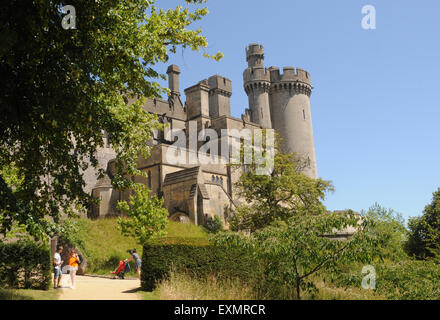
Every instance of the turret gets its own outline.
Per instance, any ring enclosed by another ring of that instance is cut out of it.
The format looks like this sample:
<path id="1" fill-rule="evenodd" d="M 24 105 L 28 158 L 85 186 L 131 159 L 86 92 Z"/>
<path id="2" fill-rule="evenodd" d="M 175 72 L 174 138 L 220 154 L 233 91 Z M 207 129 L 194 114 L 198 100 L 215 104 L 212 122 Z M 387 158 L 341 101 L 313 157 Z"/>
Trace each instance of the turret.
<path id="1" fill-rule="evenodd" d="M 204 116 L 209 117 L 209 92 L 210 88 L 207 80 L 203 80 L 198 83 L 197 84 L 186 89 L 185 90 L 186 99 L 187 115 L 188 120 L 192 120 L 192 119 L 200 116 Z"/>
<path id="2" fill-rule="evenodd" d="M 287 67 L 283 67 L 283 73 L 281 74 L 279 69 L 275 67 L 269 68 L 271 84 L 270 97 L 270 102 L 273 128 L 279 133 L 282 139 L 282 147 L 285 152 L 293 152 L 307 161 L 307 166 L 304 170 L 304 173 L 313 178 L 317 178 L 317 171 L 312 124 L 310 104 L 310 97 L 312 90 L 309 72 L 299 68 Z"/>
<path id="3" fill-rule="evenodd" d="M 218 75 L 215 75 L 208 78 L 208 83 L 210 88 L 209 95 L 209 115 L 214 118 L 225 115 L 230 117 L 230 98 L 232 94 L 232 87 L 231 80 Z"/>
<path id="4" fill-rule="evenodd" d="M 264 68 L 264 50 L 263 46 L 256 44 L 252 44 L 246 47 L 246 58 L 248 63 L 248 67 L 244 72 L 243 76 L 244 82 L 244 88 L 248 96 L 249 102 L 251 121 L 258 124 L 264 128 L 272 128 L 269 103 L 269 90 L 271 85 L 270 80 L 270 74 L 268 70 Z"/>

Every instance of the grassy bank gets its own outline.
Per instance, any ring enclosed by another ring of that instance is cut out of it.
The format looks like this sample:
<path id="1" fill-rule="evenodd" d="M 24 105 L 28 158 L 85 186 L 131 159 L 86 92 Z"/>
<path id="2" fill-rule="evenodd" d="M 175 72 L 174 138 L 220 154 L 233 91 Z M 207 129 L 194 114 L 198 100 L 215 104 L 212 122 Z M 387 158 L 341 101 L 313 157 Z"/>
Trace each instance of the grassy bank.
<path id="1" fill-rule="evenodd" d="M 96 220 L 82 219 L 78 220 L 79 230 L 75 237 L 77 244 L 87 258 L 89 265 L 87 272 L 94 274 L 107 274 L 117 268 L 119 261 L 129 257 L 128 249 L 136 248 L 138 253 L 142 258 L 142 246 L 136 243 L 134 239 L 130 237 L 123 236 L 117 228 L 117 218 L 108 218 Z M 176 237 L 191 238 L 197 237 L 206 238 L 206 231 L 202 228 L 189 223 L 186 224 L 170 221 L 166 230 L 167 235 L 163 238 L 171 240 Z M 134 264 L 132 264 L 132 270 L 134 270 Z"/>

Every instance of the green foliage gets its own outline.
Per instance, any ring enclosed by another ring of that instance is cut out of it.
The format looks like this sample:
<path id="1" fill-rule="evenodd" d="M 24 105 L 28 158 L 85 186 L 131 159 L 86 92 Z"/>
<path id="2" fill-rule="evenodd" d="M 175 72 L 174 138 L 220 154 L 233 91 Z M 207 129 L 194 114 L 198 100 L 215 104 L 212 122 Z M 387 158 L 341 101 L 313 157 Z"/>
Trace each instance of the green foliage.
<path id="1" fill-rule="evenodd" d="M 18 288 L 33 289 L 48 290 L 51 283 L 52 260 L 49 248 L 45 245 L 39 244 L 35 242 L 23 242 L 7 243 L 9 244 L 0 243 L 0 285 L 10 288 Z"/>
<path id="2" fill-rule="evenodd" d="M 418 261 L 408 260 L 395 264 L 379 265 L 377 272 L 378 276 L 377 281 L 377 292 L 384 295 L 389 299 L 410 300 L 440 300 L 440 265 L 434 263 L 429 261 Z"/>
<path id="3" fill-rule="evenodd" d="M 5 1 L 0 6 L 0 19 L 7 22 L 0 27 L 0 71 L 4 85 L 0 86 L 0 132 L 0 170 L 14 163 L 21 181 L 21 189 L 15 191 L 9 179 L 0 173 L 0 200 L 1 232 L 5 233 L 11 229 L 14 221 L 25 226 L 28 232 L 37 238 L 56 233 L 62 211 L 71 215 L 89 206 L 92 199 L 84 190 L 83 170 L 90 166 L 97 166 L 96 150 L 103 145 L 102 132 L 107 132 L 112 146 L 116 152 L 116 174 L 113 180 L 114 187 L 124 190 L 132 185 L 125 175 L 142 174 L 135 168 L 138 156 L 148 157 L 151 130 L 157 127 L 154 116 L 147 113 L 141 106 L 145 98 L 156 97 L 169 91 L 158 84 L 157 80 L 166 77 L 153 68 L 157 63 L 164 62 L 180 47 L 198 51 L 207 47 L 207 42 L 200 29 L 191 30 L 191 26 L 207 14 L 209 10 L 196 6 L 206 1 L 200 0 L 187 0 L 185 8 L 179 6 L 174 9 L 164 10 L 158 7 L 153 0 L 101 1 L 73 0 L 68 3 L 76 8 L 77 29 L 64 30 L 61 25 L 63 15 L 60 10 L 65 1 L 58 0 L 44 1 Z M 222 54 L 210 55 L 205 55 L 219 60 Z"/>
<path id="4" fill-rule="evenodd" d="M 320 179 L 312 179 L 303 174 L 301 171 L 304 167 L 304 161 L 293 154 L 284 154 L 278 150 L 274 157 L 274 169 L 270 175 L 263 175 L 257 174 L 254 166 L 250 166 L 249 172 L 243 172 L 237 184 L 240 194 L 245 200 L 247 204 L 239 206 L 230 222 L 231 230 L 248 230 L 252 232 L 263 228 L 277 220 L 287 221 L 291 217 L 296 215 L 313 214 L 319 214 L 325 212 L 325 208 L 321 201 L 325 198 L 326 192 L 334 190 L 331 183 Z"/>
<path id="5" fill-rule="evenodd" d="M 131 236 L 135 238 L 139 244 L 145 244 L 150 238 L 163 236 L 168 222 L 168 211 L 163 206 L 163 199 L 159 199 L 155 194 L 150 196 L 150 192 L 143 184 L 138 184 L 134 187 L 135 195 L 130 195 L 128 204 L 126 201 L 120 201 L 116 208 L 126 214 L 125 218 L 118 217 L 118 225 L 123 235 Z"/>
<path id="6" fill-rule="evenodd" d="M 143 249 L 142 264 L 141 283 L 143 290 L 150 291 L 154 289 L 158 281 L 168 277 L 172 269 L 187 272 L 194 278 L 206 278 L 209 274 L 214 274 L 218 277 L 241 278 L 248 279 L 254 277 L 256 268 L 255 263 L 250 254 L 246 254 L 245 250 L 228 250 L 224 247 L 207 244 L 206 239 L 198 238 L 191 239 L 187 238 L 182 241 L 176 241 L 172 244 L 146 244 Z"/>
<path id="7" fill-rule="evenodd" d="M 216 233 L 222 230 L 223 230 L 223 223 L 219 217 L 217 216 L 215 216 L 212 222 L 210 220 L 205 226 L 205 227 L 208 231 L 212 233 Z"/>
<path id="8" fill-rule="evenodd" d="M 64 243 L 68 243 L 74 246 L 80 248 L 85 246 L 83 240 L 80 236 L 80 230 L 86 227 L 86 221 L 83 219 L 68 219 L 63 222 L 62 228 L 59 233 L 59 242 Z"/>
<path id="9" fill-rule="evenodd" d="M 440 289 L 438 284 L 440 283 L 440 266 L 432 261 L 426 261 L 408 259 L 400 261 L 377 261 L 371 264 L 375 267 L 376 273 L 376 288 L 373 292 L 377 295 L 387 299 L 400 300 L 436 300 L 440 299 Z M 336 284 L 345 287 L 359 287 L 365 274 L 361 273 L 363 265 L 359 263 L 346 266 L 346 270 L 342 270 L 337 276 Z"/>
<path id="10" fill-rule="evenodd" d="M 408 240 L 405 246 L 405 248 L 409 254 L 414 256 L 420 259 L 431 258 L 435 256 L 439 256 L 440 250 L 440 187 L 435 193 L 434 191 L 432 202 L 425 207 L 422 216 L 409 219 L 408 223 L 409 231 L 410 229 Z"/>
<path id="11" fill-rule="evenodd" d="M 361 211 L 361 215 L 366 218 L 371 219 L 375 222 L 373 226 L 371 226 L 370 231 L 373 234 L 380 235 L 385 240 L 380 244 L 381 255 L 383 259 L 387 259 L 393 261 L 401 261 L 409 258 L 408 257 L 404 250 L 404 244 L 406 240 L 408 231 L 405 226 L 403 217 L 392 209 L 386 209 L 377 203 L 376 203 L 366 211 Z"/>
<path id="12" fill-rule="evenodd" d="M 296 298 L 301 300 L 301 291 L 316 292 L 314 282 L 310 280 L 311 276 L 321 271 L 335 271 L 338 265 L 352 261 L 369 262 L 381 254 L 377 247 L 383 242 L 381 235 L 369 233 L 374 223 L 371 219 L 361 219 L 351 211 L 340 214 L 332 213 L 313 215 L 300 215 L 291 217 L 287 222 L 282 221 L 255 232 L 250 235 L 245 235 L 229 232 L 220 234 L 215 238 L 216 244 L 225 244 L 232 248 L 236 247 L 251 250 L 256 257 L 263 262 L 268 282 L 281 290 L 285 287 L 295 288 Z M 339 231 L 354 226 L 358 228 L 356 232 L 346 240 L 335 240 Z"/>

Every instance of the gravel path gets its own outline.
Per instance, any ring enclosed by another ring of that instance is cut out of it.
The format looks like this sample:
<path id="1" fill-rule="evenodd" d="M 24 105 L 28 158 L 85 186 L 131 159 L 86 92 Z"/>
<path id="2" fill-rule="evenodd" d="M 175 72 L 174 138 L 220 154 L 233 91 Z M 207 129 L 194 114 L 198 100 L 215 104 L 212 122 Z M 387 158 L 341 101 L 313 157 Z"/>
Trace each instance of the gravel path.
<path id="1" fill-rule="evenodd" d="M 86 276 L 76 276 L 75 283 L 76 281 L 76 288 L 71 290 L 70 285 L 71 284 L 69 275 L 63 275 L 61 282 L 61 289 L 60 300 L 139 300 L 142 298 L 135 292 L 140 288 L 140 284 L 139 280 L 128 280 L 114 279 Z"/>

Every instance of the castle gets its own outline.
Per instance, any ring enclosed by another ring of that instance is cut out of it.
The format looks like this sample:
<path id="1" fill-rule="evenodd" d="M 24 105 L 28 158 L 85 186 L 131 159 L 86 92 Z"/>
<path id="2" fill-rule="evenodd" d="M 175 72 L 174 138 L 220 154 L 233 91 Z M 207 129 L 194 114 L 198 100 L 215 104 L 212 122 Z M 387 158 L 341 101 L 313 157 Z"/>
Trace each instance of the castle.
<path id="1" fill-rule="evenodd" d="M 310 177 L 317 178 L 317 173 L 310 105 L 309 100 L 312 90 L 309 72 L 302 69 L 284 66 L 282 73 L 278 67 L 264 68 L 264 47 L 257 44 L 251 44 L 246 47 L 246 58 L 248 65 L 243 74 L 244 88 L 249 100 L 249 107 L 239 119 L 230 115 L 230 99 L 232 92 L 231 80 L 219 75 L 214 75 L 184 90 L 186 102 L 182 102 L 179 81 L 180 69 L 175 65 L 169 66 L 167 70 L 170 93 L 167 101 L 159 99 L 149 99 L 143 107 L 146 111 L 157 115 L 160 122 L 166 124 L 163 130 L 154 130 L 153 135 L 151 158 L 138 160 L 138 169 L 146 173 L 146 177 L 133 177 L 132 181 L 145 183 L 151 191 L 164 199 L 164 205 L 169 211 L 170 219 L 178 221 L 191 221 L 198 225 L 203 224 L 217 216 L 225 222 L 236 205 L 240 202 L 234 184 L 239 178 L 240 173 L 221 162 L 204 164 L 175 163 L 166 156 L 174 146 L 174 140 L 170 139 L 169 130 L 181 129 L 188 137 L 191 125 L 199 132 L 206 128 L 215 130 L 220 138 L 221 129 L 274 129 L 282 138 L 282 149 L 287 152 L 294 152 L 306 159 L 307 163 L 304 173 Z M 91 169 L 85 171 L 86 191 L 101 200 L 99 205 L 94 205 L 89 213 L 89 217 L 94 218 L 117 215 L 116 201 L 128 199 L 129 191 L 122 193 L 112 188 L 111 181 L 114 153 L 107 140 L 105 147 L 100 149 L 98 156 L 99 165 L 107 170 L 107 176 L 97 182 L 95 171 Z M 195 151 L 189 147 L 184 149 L 183 157 L 189 157 Z M 237 137 L 222 137 L 216 141 L 220 144 Z M 197 151 L 202 143 L 198 142 Z"/>

